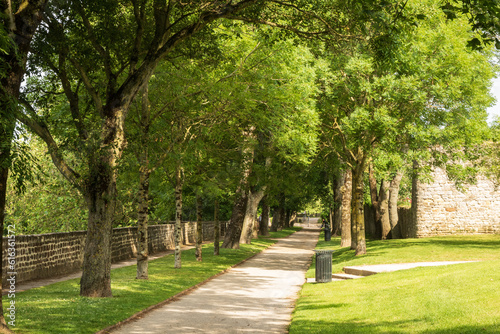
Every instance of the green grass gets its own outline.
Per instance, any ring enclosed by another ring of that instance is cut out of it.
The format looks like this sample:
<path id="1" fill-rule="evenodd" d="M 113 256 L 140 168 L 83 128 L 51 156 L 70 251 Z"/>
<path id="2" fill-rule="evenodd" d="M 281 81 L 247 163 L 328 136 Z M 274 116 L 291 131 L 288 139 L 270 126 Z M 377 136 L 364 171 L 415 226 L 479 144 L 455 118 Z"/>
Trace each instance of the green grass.
<path id="1" fill-rule="evenodd" d="M 213 244 L 203 246 L 203 263 L 195 260 L 194 249 L 182 251 L 182 269 L 174 269 L 173 254 L 156 260 L 149 262 L 149 280 L 135 280 L 136 266 L 131 266 L 112 270 L 112 298 L 88 298 L 79 296 L 79 279 L 70 280 L 16 294 L 16 327 L 12 328 L 17 332 L 26 333 L 93 333 L 121 321 L 150 306 L 156 304 L 205 280 L 253 255 L 258 253 L 276 242 L 272 238 L 284 237 L 293 233 L 298 229 L 289 229 L 271 234 L 271 238 L 262 238 L 253 241 L 251 245 L 241 245 L 241 249 L 237 250 L 220 248 L 220 256 L 213 256 Z M 4 313 L 8 305 L 9 299 L 4 296 Z"/>
<path id="2" fill-rule="evenodd" d="M 335 249 L 333 256 L 333 272 L 340 272 L 344 266 L 431 261 L 476 260 L 480 262 L 434 267 L 418 268 L 396 272 L 379 274 L 361 279 L 319 284 L 305 284 L 299 298 L 289 333 L 459 333 L 500 333 L 500 235 L 489 235 L 485 236 L 457 236 L 416 239 L 377 241 L 368 241 L 367 246 L 367 256 L 354 257 L 354 251 L 339 247 L 340 241 L 337 237 L 330 242 L 319 241 L 317 249 Z M 314 264 L 307 273 L 307 277 L 314 277 Z"/>

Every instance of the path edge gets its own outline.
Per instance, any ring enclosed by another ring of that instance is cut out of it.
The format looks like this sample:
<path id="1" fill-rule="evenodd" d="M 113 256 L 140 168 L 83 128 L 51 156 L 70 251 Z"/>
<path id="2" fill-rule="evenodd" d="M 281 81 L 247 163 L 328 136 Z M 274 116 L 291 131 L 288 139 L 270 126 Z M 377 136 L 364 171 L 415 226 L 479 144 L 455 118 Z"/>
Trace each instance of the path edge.
<path id="1" fill-rule="evenodd" d="M 300 289 L 297 293 L 298 297 L 293 302 L 291 306 L 293 309 L 292 314 L 291 312 L 290 322 L 287 327 L 286 329 L 286 333 L 288 334 L 290 330 L 290 328 L 293 318 L 296 308 L 298 300 L 300 299 L 300 295 L 303 289 L 305 283 L 306 284 L 307 283 L 307 279 L 304 274 L 304 276 L 305 280 Z M 314 260 L 314 255 L 316 254 L 312 254 L 308 264 L 305 267 L 305 275 L 311 266 Z M 315 249 L 319 241 L 321 235 L 321 231 L 318 236 L 318 239 L 314 247 Z"/>
<path id="2" fill-rule="evenodd" d="M 224 270 L 189 288 L 180 292 L 175 295 L 164 300 L 157 304 L 150 306 L 147 308 L 134 314 L 128 318 L 121 321 L 115 324 L 98 331 L 94 334 L 109 334 L 113 331 L 144 316 L 149 313 L 155 310 L 178 300 L 182 297 L 187 295 L 193 292 L 197 289 L 206 284 L 212 280 L 228 272 L 232 269 L 241 265 L 252 259 L 263 252 L 275 245 L 279 240 L 288 238 L 292 235 L 302 230 L 299 230 L 283 238 L 275 238 L 276 242 L 268 247 L 236 264 L 231 266 Z"/>

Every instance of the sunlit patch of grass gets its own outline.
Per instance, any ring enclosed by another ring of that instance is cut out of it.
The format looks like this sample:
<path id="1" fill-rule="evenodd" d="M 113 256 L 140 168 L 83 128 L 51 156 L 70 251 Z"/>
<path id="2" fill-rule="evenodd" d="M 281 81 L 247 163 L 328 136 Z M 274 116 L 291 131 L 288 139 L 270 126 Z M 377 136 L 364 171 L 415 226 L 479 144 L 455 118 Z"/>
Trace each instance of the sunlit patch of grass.
<path id="1" fill-rule="evenodd" d="M 421 239 L 371 241 L 367 243 L 367 256 L 356 257 L 353 250 L 338 247 L 341 241 L 337 238 L 329 242 L 320 241 L 317 248 L 324 249 L 337 249 L 333 254 L 333 272 L 341 271 L 343 266 L 430 261 L 477 260 L 481 262 L 467 263 L 436 267 L 425 267 L 389 273 L 383 273 L 361 279 L 319 284 L 305 284 L 298 302 L 290 329 L 290 333 L 434 333 L 500 333 L 500 260 L 500 235 L 486 235 L 482 236 L 456 236 Z M 307 275 L 314 278 L 314 265 Z"/>
<path id="2" fill-rule="evenodd" d="M 26 333 L 46 334 L 65 333 L 93 333 L 123 320 L 138 312 L 169 298 L 213 276 L 251 256 L 260 252 L 276 242 L 272 238 L 283 237 L 295 233 L 295 228 L 271 234 L 271 238 L 262 238 L 255 240 L 249 245 L 241 245 L 239 250 L 221 248 L 219 256 L 213 256 L 213 245 L 203 245 L 203 262 L 196 261 L 194 249 L 182 251 L 182 269 L 174 269 L 174 259 L 171 255 L 149 262 L 149 280 L 136 280 L 136 266 L 120 268 L 111 271 L 113 298 L 88 298 L 79 296 L 79 279 L 74 279 L 27 291 L 16 293 L 16 326 L 12 328 L 15 332 Z M 9 304 L 4 301 L 4 313 Z"/>
<path id="3" fill-rule="evenodd" d="M 344 266 L 369 265 L 414 262 L 453 261 L 467 261 L 500 259 L 500 235 L 462 235 L 416 239 L 376 240 L 367 240 L 367 254 L 362 256 L 355 256 L 355 251 L 348 247 L 340 248 L 340 238 L 336 237 L 327 242 L 321 237 L 315 249 L 333 249 L 332 260 L 332 269 L 333 273 L 341 272 Z M 313 264 L 307 273 L 307 277 L 314 277 L 315 271 L 314 260 Z"/>

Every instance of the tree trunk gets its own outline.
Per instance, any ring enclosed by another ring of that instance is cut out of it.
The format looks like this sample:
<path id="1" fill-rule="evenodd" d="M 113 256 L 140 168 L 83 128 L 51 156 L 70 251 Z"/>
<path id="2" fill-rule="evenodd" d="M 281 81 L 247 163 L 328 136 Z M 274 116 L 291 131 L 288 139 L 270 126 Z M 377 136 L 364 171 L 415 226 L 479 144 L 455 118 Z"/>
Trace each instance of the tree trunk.
<path id="1" fill-rule="evenodd" d="M 219 255 L 220 234 L 220 230 L 219 211 L 219 201 L 215 199 L 214 208 L 214 255 Z"/>
<path id="2" fill-rule="evenodd" d="M 180 166 L 178 166 L 176 172 L 176 177 L 175 194 L 176 212 L 174 232 L 174 238 L 175 248 L 174 255 L 175 259 L 174 268 L 179 269 L 181 268 L 181 255 L 182 233 L 182 190 L 183 186 L 182 177 L 182 171 Z"/>
<path id="3" fill-rule="evenodd" d="M 280 211 L 280 219 L 278 223 L 279 225 L 279 230 L 282 230 L 284 227 L 286 219 L 286 212 L 284 207 L 282 206 L 281 205 L 279 209 Z"/>
<path id="4" fill-rule="evenodd" d="M 333 207 L 330 211 L 330 215 L 333 216 L 332 221 L 332 236 L 341 236 L 342 220 L 341 216 L 342 212 L 341 207 L 342 209 L 342 188 L 344 181 L 344 176 L 334 178 L 336 179 L 333 184 L 334 196 L 334 200 Z"/>
<path id="5" fill-rule="evenodd" d="M 344 177 L 343 175 L 344 182 L 341 189 L 342 194 L 341 213 L 341 247 L 351 247 L 351 212 L 352 190 L 352 174 L 350 168 L 344 172 Z"/>
<path id="6" fill-rule="evenodd" d="M 284 228 L 289 228 L 290 226 L 290 220 L 291 214 L 291 210 L 285 210 L 286 214 L 285 212 Z"/>
<path id="7" fill-rule="evenodd" d="M 356 250 L 357 246 L 357 239 L 358 229 L 357 222 L 358 224 L 357 217 L 358 219 L 357 212 L 357 199 L 356 186 L 357 186 L 355 178 L 355 173 L 351 170 L 352 174 L 352 178 L 351 199 L 351 209 L 350 207 L 351 215 L 351 242 L 350 249 L 352 250 Z"/>
<path id="8" fill-rule="evenodd" d="M 285 194 L 282 193 L 280 197 L 280 202 L 279 206 L 280 214 L 279 216 L 280 218 L 278 222 L 279 226 L 280 231 L 281 230 L 284 228 L 286 219 L 285 199 Z"/>
<path id="9" fill-rule="evenodd" d="M 281 212 L 279 207 L 275 207 L 273 211 L 273 214 L 271 228 L 271 232 L 277 232 L 279 226 L 280 216 L 280 212 Z"/>
<path id="10" fill-rule="evenodd" d="M 257 211 L 258 207 L 256 210 L 255 216 L 253 218 L 253 222 L 251 238 L 253 239 L 257 239 L 259 235 L 260 226 L 260 222 L 258 220 Z"/>
<path id="11" fill-rule="evenodd" d="M 297 218 L 297 212 L 295 211 L 291 212 L 290 223 L 290 227 L 292 227 L 293 228 L 296 222 Z"/>
<path id="12" fill-rule="evenodd" d="M 6 167 L 0 168 L 0 227 L 1 231 L 4 231 L 4 219 L 5 215 L 6 195 L 6 189 L 8 177 L 8 168 Z M 3 292 L 1 284 L 0 285 L 0 333 L 8 333 L 12 332 L 8 328 L 4 315 L 3 310 L 2 292 Z M 5 149 L 7 148 L 2 148 L 0 151 L 0 155 L 11 153 Z M 3 264 L 0 268 L 0 277 L 3 277 Z M 0 247 L 2 244 L 3 238 L 0 238 Z M 0 253 L 0 261 L 2 260 L 2 256 Z M 3 158 L 0 162 L 4 162 Z"/>
<path id="13" fill-rule="evenodd" d="M 248 185 L 248 180 L 252 171 L 254 155 L 254 148 L 252 143 L 252 139 L 255 138 L 254 132 L 256 127 L 250 126 L 247 130 L 243 131 L 244 141 L 242 149 L 243 163 L 243 173 L 237 193 L 237 195 L 233 209 L 232 215 L 227 233 L 226 233 L 222 247 L 227 248 L 239 249 L 240 238 L 242 237 L 242 231 L 244 224 L 251 224 L 251 222 L 245 222 L 248 200 L 248 196 L 247 192 L 250 192 Z M 245 226 L 245 233 L 251 233 L 251 226 L 249 231 L 247 226 Z"/>
<path id="14" fill-rule="evenodd" d="M 0 91 L 0 176 L 0 231 L 4 231 L 5 210 L 6 202 L 6 194 L 7 190 L 9 169 L 11 164 L 11 148 L 16 121 L 14 111 L 15 103 L 10 96 L 9 92 L 15 93 L 17 88 L 17 94 L 13 96 L 18 96 L 19 89 L 19 85 L 14 85 L 17 87 L 12 87 L 13 83 L 11 82 L 5 83 L 2 79 L 2 86 L 3 90 Z M 7 326 L 3 311 L 2 290 L 2 284 L 0 284 L 0 333 L 11 333 Z M 0 278 L 3 277 L 3 265 L 0 265 Z M 3 238 L 0 237 L 0 249 L 3 249 Z M 3 263 L 3 252 L 0 252 L 0 264 Z M 20 81 L 20 78 L 15 82 Z"/>
<path id="15" fill-rule="evenodd" d="M 240 237 L 240 244 L 251 244 L 251 240 L 254 222 L 258 206 L 265 194 L 264 189 L 262 189 L 254 193 L 250 190 L 247 196 L 247 203 L 245 212 L 245 216 L 243 222 L 242 231 Z"/>
<path id="16" fill-rule="evenodd" d="M 115 209 L 116 195 L 116 178 L 114 150 L 110 148 L 107 155 L 102 153 L 95 157 L 90 158 L 89 175 L 89 181 L 86 188 L 86 199 L 88 207 L 88 227 L 84 251 L 84 255 L 80 285 L 80 295 L 88 297 L 111 297 L 111 253 L 112 221 Z"/>
<path id="17" fill-rule="evenodd" d="M 260 222 L 260 225 L 259 234 L 263 236 L 269 236 L 269 220 L 270 208 L 267 203 L 267 197 L 266 195 L 263 199 L 262 204 L 262 218 Z"/>
<path id="18" fill-rule="evenodd" d="M 141 122 L 141 143 L 142 149 L 139 153 L 139 175 L 138 212 L 137 245 L 138 245 L 137 255 L 137 279 L 148 279 L 148 220 L 149 198 L 149 180 L 150 176 L 149 161 L 149 138 L 150 112 L 148 90 L 148 86 L 147 83 L 143 89 L 142 99 Z"/>
<path id="19" fill-rule="evenodd" d="M 371 207 L 375 221 L 375 232 L 377 236 L 383 236 L 383 229 L 381 225 L 380 202 L 380 196 L 377 190 L 377 181 L 374 172 L 373 166 L 370 162 L 369 167 L 369 182 L 370 194 L 372 205 Z"/>
<path id="20" fill-rule="evenodd" d="M 4 229 L 4 223 L 8 174 L 11 162 L 11 147 L 16 120 L 15 116 L 16 100 L 19 96 L 19 90 L 25 71 L 26 61 L 32 39 L 35 32 L 41 21 L 47 0 L 40 0 L 36 1 L 22 2 L 23 9 L 21 10 L 12 6 L 21 3 L 10 1 L 2 1 L 3 12 L 4 16 L 1 21 L 15 47 L 11 47 L 1 53 L 1 61 L 2 69 L 6 71 L 0 81 L 1 85 L 0 94 L 0 228 L 3 233 Z M 2 288 L 0 283 L 0 333 L 12 333 L 8 328 L 3 311 L 2 292 Z M 0 263 L 3 263 L 3 255 L 0 253 Z M 0 277 L 2 277 L 3 271 L 3 265 L 0 269 Z M 3 249 L 2 240 L 0 237 L 0 249 Z"/>
<path id="21" fill-rule="evenodd" d="M 202 199 L 200 195 L 197 195 L 196 198 L 197 223 L 196 234 L 196 249 L 195 253 L 196 257 L 196 260 L 201 262 L 202 260 L 202 247 L 203 239 L 202 218 Z"/>
<path id="22" fill-rule="evenodd" d="M 95 297 L 111 297 L 110 273 L 111 267 L 111 242 L 112 226 L 115 209 L 116 198 L 117 161 L 121 156 L 125 143 L 123 127 L 123 119 L 128 109 L 121 105 L 111 107 L 106 112 L 107 117 L 103 123 L 101 130 L 102 138 L 98 148 L 88 153 L 89 173 L 85 187 L 85 197 L 89 208 L 88 221 L 88 230 L 86 240 L 82 270 L 82 276 L 80 284 L 80 296 Z"/>
<path id="23" fill-rule="evenodd" d="M 141 155 L 140 180 L 138 206 L 138 218 L 137 241 L 138 248 L 137 253 L 137 279 L 148 279 L 148 218 L 149 196 L 149 171 L 147 159 L 147 149 L 146 147 Z"/>
<path id="24" fill-rule="evenodd" d="M 352 192 L 353 196 L 351 206 L 351 218 L 353 227 L 352 232 L 354 235 L 352 239 L 355 243 L 354 248 L 356 250 L 356 255 L 362 255 L 366 254 L 365 224 L 364 219 L 364 182 L 363 178 L 365 167 L 365 158 L 362 152 L 359 149 L 358 157 L 359 157 L 357 162 L 352 169 Z M 353 248 L 352 244 L 350 248 Z"/>
<path id="25" fill-rule="evenodd" d="M 239 249 L 239 244 L 243 222 L 245 216 L 247 201 L 247 197 L 246 192 L 240 189 L 236 197 L 233 207 L 232 215 L 230 220 L 229 225 L 225 234 L 224 241 L 221 247 L 226 248 Z"/>
<path id="26" fill-rule="evenodd" d="M 390 184 L 389 191 L 389 202 L 388 207 L 392 239 L 398 239 L 402 237 L 401 229 L 398 223 L 398 201 L 400 184 L 403 176 L 403 173 L 400 171 L 398 171 L 393 179 Z"/>
<path id="27" fill-rule="evenodd" d="M 389 234 L 391 230 L 389 219 L 388 194 L 389 196 L 389 182 L 386 180 L 382 180 L 381 183 L 379 195 L 379 216 L 381 228 L 381 239 L 383 240 L 387 239 Z"/>

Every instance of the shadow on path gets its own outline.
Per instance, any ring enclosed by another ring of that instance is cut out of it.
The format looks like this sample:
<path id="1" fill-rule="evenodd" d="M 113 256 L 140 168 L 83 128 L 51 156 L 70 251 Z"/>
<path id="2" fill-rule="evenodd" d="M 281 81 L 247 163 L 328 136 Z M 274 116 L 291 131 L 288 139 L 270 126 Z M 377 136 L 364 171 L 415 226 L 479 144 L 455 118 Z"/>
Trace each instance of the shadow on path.
<path id="1" fill-rule="evenodd" d="M 314 254 L 313 250 L 318 239 L 319 228 L 306 228 L 286 238 L 280 240 L 274 245 L 243 264 L 218 277 L 178 300 L 148 313 L 141 319 L 125 324 L 112 333 L 210 333 L 286 333 L 298 293 L 305 280 L 305 273 Z"/>

